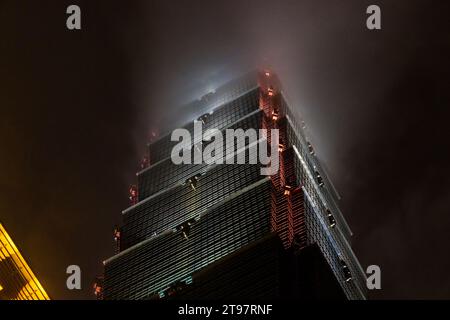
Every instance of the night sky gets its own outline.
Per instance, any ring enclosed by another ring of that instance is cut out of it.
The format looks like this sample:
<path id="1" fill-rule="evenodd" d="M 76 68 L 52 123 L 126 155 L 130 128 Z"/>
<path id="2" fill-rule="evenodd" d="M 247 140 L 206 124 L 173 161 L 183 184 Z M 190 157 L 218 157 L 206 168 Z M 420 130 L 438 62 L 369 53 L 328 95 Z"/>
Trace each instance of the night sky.
<path id="1" fill-rule="evenodd" d="M 121 211 L 128 206 L 127 189 L 133 181 L 150 132 L 167 114 L 176 117 L 178 106 L 255 67 L 270 66 L 277 72 L 292 103 L 303 114 L 315 148 L 342 197 L 340 206 L 354 233 L 353 248 L 363 267 L 378 264 L 382 272 L 382 290 L 371 294 L 371 298 L 450 298 L 450 257 L 449 253 L 450 203 L 449 105 L 450 99 L 450 34 L 447 1 L 304 1 L 224 1 L 28 1 L 0 0 L 0 218 L 53 299 L 92 299 L 91 281 L 103 270 L 101 262 L 114 253 L 112 230 L 121 220 Z M 82 269 L 83 291 L 70 291 L 65 288 L 66 266 L 78 264 Z M 380 5 L 382 12 L 382 31 L 369 31 L 366 27 L 366 7 L 371 4 Z M 66 30 L 66 7 L 71 4 L 80 5 L 82 12 L 82 31 Z"/>

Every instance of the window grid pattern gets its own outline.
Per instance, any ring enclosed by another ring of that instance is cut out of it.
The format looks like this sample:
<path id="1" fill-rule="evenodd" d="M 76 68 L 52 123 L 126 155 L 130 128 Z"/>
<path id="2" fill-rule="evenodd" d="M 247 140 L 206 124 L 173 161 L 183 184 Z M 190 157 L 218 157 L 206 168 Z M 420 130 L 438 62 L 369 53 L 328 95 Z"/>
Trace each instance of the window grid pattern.
<path id="1" fill-rule="evenodd" d="M 231 81 L 217 88 L 215 92 L 207 94 L 200 99 L 194 101 L 180 108 L 181 118 L 184 119 L 194 119 L 217 108 L 222 105 L 239 98 L 249 92 L 254 90 L 258 87 L 257 74 L 256 72 L 250 72 L 237 79 Z M 172 128 L 182 126 L 183 123 L 177 125 L 172 117 L 161 122 L 171 124 Z M 167 133 L 172 129 L 168 126 L 167 130 L 163 130 Z"/>
<path id="2" fill-rule="evenodd" d="M 120 256 L 106 263 L 105 268 L 105 274 L 104 293 L 105 299 L 143 299 L 163 290 L 178 280 L 182 280 L 212 263 L 252 242 L 261 239 L 270 232 L 270 181 L 264 179 L 245 192 L 230 198 L 220 205 L 208 210 L 191 228 L 188 240 L 184 239 L 179 231 L 161 235 L 132 249 Z"/>
<path id="3" fill-rule="evenodd" d="M 297 135 L 298 129 L 296 132 L 292 126 L 292 125 L 296 125 L 289 122 L 287 122 L 287 140 L 290 147 L 294 145 L 296 146 L 298 151 L 306 163 L 310 171 L 313 175 L 319 169 L 318 165 L 312 160 L 313 158 L 307 149 L 305 140 L 301 136 Z M 336 203 L 335 199 L 331 195 L 329 192 L 329 184 L 325 184 L 325 186 L 321 188 L 321 193 L 325 200 L 329 208 L 334 214 L 339 224 L 342 228 L 343 233 L 347 240 L 350 241 L 350 233 L 348 233 L 344 227 L 346 223 L 339 208 Z M 323 180 L 326 181 L 326 176 L 321 171 L 320 174 Z M 308 183 L 313 184 L 310 180 Z"/>
<path id="4" fill-rule="evenodd" d="M 220 130 L 239 120 L 241 118 L 259 108 L 258 101 L 259 103 L 259 90 L 258 88 L 218 108 L 204 120 L 203 130 L 215 128 Z M 149 145 L 149 154 L 151 163 L 155 163 L 170 156 L 172 148 L 179 142 L 171 141 L 171 135 L 169 132 L 167 135 Z M 183 127 L 189 131 L 193 138 L 194 128 L 194 123 L 191 122 Z"/>
<path id="5" fill-rule="evenodd" d="M 308 244 L 320 241 L 323 243 L 318 243 L 320 248 L 323 249 L 323 254 L 326 255 L 334 254 L 335 256 L 334 260 L 328 259 L 330 261 L 339 261 L 336 265 L 332 266 L 333 270 L 337 270 L 340 266 L 339 257 L 336 251 L 327 251 L 329 247 L 329 241 L 333 241 L 337 245 L 340 252 L 345 258 L 346 263 L 348 264 L 354 278 L 355 276 L 359 287 L 364 293 L 365 283 L 365 275 L 361 274 L 360 270 L 357 266 L 355 261 L 351 258 L 350 248 L 342 239 L 342 235 L 334 228 L 330 228 L 326 223 L 326 230 L 323 228 L 319 228 L 319 222 L 311 209 L 306 211 L 307 237 Z M 298 182 L 302 185 L 303 190 L 306 191 L 309 197 L 309 201 L 306 201 L 310 207 L 314 206 L 317 210 L 318 214 L 322 217 L 323 221 L 326 221 L 327 210 L 316 191 L 312 181 L 297 157 L 294 157 L 294 164 L 297 175 Z M 358 291 L 353 290 L 352 297 L 358 296 L 358 300 L 360 297 Z M 337 272 L 342 276 L 342 271 L 339 269 Z M 326 239 L 327 243 L 322 240 Z M 320 237 L 316 235 L 320 233 Z"/>
<path id="6" fill-rule="evenodd" d="M 345 281 L 345 277 L 341 266 L 340 257 L 344 258 L 350 269 L 353 277 L 357 276 L 358 272 L 356 267 L 352 262 L 347 255 L 338 252 L 335 245 L 332 244 L 333 239 L 326 235 L 325 225 L 318 219 L 313 205 L 307 199 L 305 202 L 307 231 L 309 244 L 317 243 L 331 268 L 335 276 L 338 280 L 346 295 L 350 299 L 357 300 L 362 298 L 357 287 L 357 282 L 354 280 L 347 282 Z M 363 280 L 358 277 L 356 281 L 359 281 Z"/>
<path id="7" fill-rule="evenodd" d="M 196 272 L 250 243 L 261 239 L 271 232 L 276 231 L 280 237 L 292 243 L 294 232 L 287 232 L 302 225 L 307 244 L 317 243 L 347 296 L 351 299 L 362 299 L 360 290 L 365 290 L 365 274 L 361 274 L 348 243 L 337 229 L 328 227 L 326 216 L 328 208 L 335 214 L 338 226 L 345 223 L 335 202 L 335 194 L 329 191 L 330 184 L 315 157 L 310 154 L 303 130 L 281 94 L 271 101 L 281 108 L 279 115 L 288 114 L 290 121 L 285 121 L 286 129 L 282 143 L 287 149 L 295 145 L 312 174 L 318 170 L 326 185 L 318 191 L 315 184 L 296 156 L 291 163 L 297 184 L 302 186 L 295 203 L 289 203 L 282 194 L 282 188 L 286 183 L 284 174 L 272 177 L 272 181 L 261 179 L 260 165 L 173 165 L 169 157 L 173 146 L 178 143 L 170 141 L 170 134 L 149 145 L 151 163 L 160 162 L 137 176 L 141 203 L 124 212 L 124 225 L 122 229 L 122 249 L 131 249 L 112 259 L 105 264 L 105 281 L 104 285 L 105 299 L 143 299 L 156 296 L 175 282 L 189 278 Z M 221 130 L 225 128 L 261 128 L 262 111 L 258 114 L 259 118 L 247 116 L 261 107 L 266 112 L 264 96 L 257 86 L 255 74 L 251 74 L 222 86 L 213 94 L 191 104 L 192 112 L 197 117 L 209 113 L 203 118 L 203 129 L 214 128 Z M 183 222 L 197 220 L 191 227 L 188 237 L 183 237 L 178 228 Z M 345 259 L 354 280 L 346 282 L 339 258 Z M 198 173 L 202 174 L 194 187 L 187 183 L 182 183 Z M 193 133 L 193 121 L 184 127 Z M 297 224 L 293 213 L 302 217 L 301 223 Z M 283 172 L 290 170 L 281 163 Z M 280 185 L 274 194 L 276 180 Z"/>
<path id="8" fill-rule="evenodd" d="M 215 165 L 204 175 L 200 177 L 194 190 L 189 184 L 183 185 L 179 185 L 153 197 L 147 201 L 141 203 L 124 213 L 124 224 L 122 228 L 123 234 L 121 241 L 122 250 L 154 235 L 175 227 L 187 219 L 194 218 L 202 211 L 222 200 L 230 194 L 239 190 L 261 179 L 260 170 L 260 166 L 247 164 L 239 165 L 224 165 Z"/>
<path id="9" fill-rule="evenodd" d="M 297 140 L 302 143 L 306 151 L 308 141 L 306 137 L 305 133 L 303 129 L 304 127 L 303 122 L 291 109 L 287 104 L 283 96 L 281 100 L 282 107 L 289 118 L 292 127 L 288 128 L 291 130 L 291 134 L 295 135 Z M 309 167 L 310 167 L 312 171 L 315 167 L 319 171 L 323 179 L 325 184 L 328 187 L 327 192 L 334 201 L 338 200 L 337 196 L 334 192 L 330 192 L 334 189 L 331 188 L 332 185 L 327 176 L 323 171 L 319 162 L 316 157 L 312 156 L 308 151 L 306 156 Z"/>
<path id="10" fill-rule="evenodd" d="M 181 181 L 184 181 L 189 178 L 200 172 L 205 171 L 208 166 L 207 164 L 187 164 L 179 165 L 173 164 L 173 163 L 170 157 L 138 175 L 138 181 L 139 199 L 142 200 L 155 193 L 165 189 Z M 249 115 L 243 118 L 238 122 L 227 128 L 234 129 L 240 128 L 246 130 L 250 128 L 259 129 L 261 125 L 262 117 L 262 111 L 257 111 L 253 115 Z M 237 147 L 237 143 L 233 148 L 227 148 L 226 139 L 223 140 L 223 150 L 225 157 L 236 151 Z M 246 146 L 248 145 L 248 141 L 246 141 Z"/>
<path id="11" fill-rule="evenodd" d="M 272 234 L 255 244 L 251 244 L 241 251 L 229 259 L 222 259 L 202 270 L 192 275 L 193 280 L 192 284 L 183 289 L 180 293 L 175 296 L 176 299 L 180 298 L 184 300 L 195 299 L 209 300 L 214 299 L 277 299 L 281 298 L 283 293 L 281 277 L 284 270 L 280 260 L 283 258 L 280 244 L 276 236 Z"/>

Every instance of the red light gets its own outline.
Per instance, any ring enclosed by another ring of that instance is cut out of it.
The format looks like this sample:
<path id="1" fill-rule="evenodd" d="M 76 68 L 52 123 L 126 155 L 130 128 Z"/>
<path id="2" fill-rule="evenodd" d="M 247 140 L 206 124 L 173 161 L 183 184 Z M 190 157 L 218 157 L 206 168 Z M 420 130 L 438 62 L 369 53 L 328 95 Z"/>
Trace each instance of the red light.
<path id="1" fill-rule="evenodd" d="M 133 186 L 130 187 L 129 192 L 129 199 L 132 205 L 135 205 L 138 201 L 138 192 L 137 187 L 133 185 Z"/>
<path id="2" fill-rule="evenodd" d="M 145 169 L 145 168 L 149 167 L 150 162 L 148 157 L 146 156 L 144 156 L 141 161 L 140 165 L 141 169 Z"/>
<path id="3" fill-rule="evenodd" d="M 278 112 L 274 111 L 272 111 L 272 119 L 273 121 L 277 121 L 278 119 Z"/>
<path id="4" fill-rule="evenodd" d="M 284 189 L 284 194 L 285 196 L 289 196 L 291 195 L 292 187 L 288 185 L 286 185 Z"/>

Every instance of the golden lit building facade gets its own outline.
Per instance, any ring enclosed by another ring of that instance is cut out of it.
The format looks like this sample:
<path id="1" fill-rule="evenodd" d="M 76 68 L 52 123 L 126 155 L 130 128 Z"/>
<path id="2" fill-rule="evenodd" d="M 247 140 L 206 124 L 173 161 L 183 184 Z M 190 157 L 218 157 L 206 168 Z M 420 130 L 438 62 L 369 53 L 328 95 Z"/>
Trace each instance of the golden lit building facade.
<path id="1" fill-rule="evenodd" d="M 44 289 L 24 259 L 16 246 L 0 222 L 0 300 L 49 300 L 49 297 Z"/>

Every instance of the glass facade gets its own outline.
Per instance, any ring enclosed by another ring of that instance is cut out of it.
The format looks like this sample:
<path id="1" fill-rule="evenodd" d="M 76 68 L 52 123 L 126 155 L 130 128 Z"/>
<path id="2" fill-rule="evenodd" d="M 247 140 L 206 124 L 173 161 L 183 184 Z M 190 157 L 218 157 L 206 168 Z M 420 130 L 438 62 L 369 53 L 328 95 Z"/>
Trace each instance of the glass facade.
<path id="1" fill-rule="evenodd" d="M 138 173 L 138 177 L 139 199 L 142 200 L 181 181 L 184 181 L 190 177 L 195 175 L 203 171 L 207 170 L 208 164 L 197 164 L 175 165 L 169 155 L 169 157 L 161 161 Z M 223 128 L 224 130 L 229 129 L 236 129 L 240 128 L 246 130 L 251 128 L 255 129 L 259 129 L 262 119 L 262 111 L 257 109 L 243 116 L 243 117 Z M 224 156 L 226 157 L 237 151 L 236 149 L 237 145 L 233 148 L 228 147 L 224 138 L 223 145 Z M 204 142 L 204 146 L 208 145 Z"/>
<path id="2" fill-rule="evenodd" d="M 179 281 L 186 281 L 194 272 L 202 269 L 208 265 L 254 241 L 260 239 L 270 232 L 269 218 L 270 210 L 270 182 L 268 178 L 264 178 L 233 195 L 197 216 L 186 237 L 180 229 L 174 228 L 146 240 L 114 257 L 105 263 L 105 270 L 104 295 L 105 299 L 140 299 L 149 298 L 155 294 L 164 296 L 164 292 Z"/>
<path id="3" fill-rule="evenodd" d="M 203 130 L 212 129 L 212 128 L 221 130 L 229 126 L 237 121 L 250 112 L 258 110 L 259 106 L 258 105 L 259 89 L 257 88 L 243 94 L 236 99 L 224 105 L 214 108 L 194 119 L 194 120 L 203 122 Z M 170 157 L 171 152 L 173 148 L 178 142 L 171 141 L 171 132 L 163 136 L 149 145 L 148 150 L 150 161 L 153 164 Z M 194 136 L 194 124 L 193 121 L 182 127 L 190 132 L 192 137 Z"/>
<path id="4" fill-rule="evenodd" d="M 224 199 L 228 196 L 261 179 L 260 170 L 260 166 L 256 165 L 224 165 L 215 165 L 199 177 L 196 183 L 195 189 L 188 183 L 181 183 L 158 194 L 148 198 L 123 213 L 123 218 L 124 224 L 122 228 L 122 249 L 124 249 L 154 235 L 175 227 L 184 221 L 194 218 L 203 211 Z M 222 181 L 227 181 L 226 185 Z"/>
<path id="5" fill-rule="evenodd" d="M 188 106 L 194 120 L 183 126 L 192 133 L 195 121 L 201 121 L 204 129 L 270 129 L 279 129 L 280 135 L 278 150 L 280 158 L 279 172 L 269 177 L 262 176 L 260 164 L 191 164 L 175 165 L 169 157 L 175 142 L 171 142 L 169 133 L 149 145 L 150 166 L 138 173 L 138 203 L 123 211 L 123 224 L 121 228 L 120 253 L 105 262 L 104 287 L 103 298 L 108 299 L 161 299 L 181 297 L 200 298 L 211 296 L 252 297 L 266 298 L 273 297 L 331 298 L 324 288 L 337 288 L 335 296 L 350 299 L 365 299 L 365 275 L 349 244 L 351 232 L 337 205 L 338 196 L 316 157 L 303 129 L 301 120 L 289 106 L 280 89 L 278 79 L 269 73 L 253 72 L 227 84 Z M 305 281 L 290 281 L 294 279 L 307 279 L 306 270 L 317 273 L 314 268 L 306 268 L 308 261 L 306 252 L 317 252 L 310 256 L 323 264 L 321 274 L 313 275 L 328 280 L 307 286 Z M 262 253 L 260 243 L 269 239 L 274 251 Z M 246 268 L 260 270 L 254 274 L 266 277 L 263 282 L 249 276 Z M 191 150 L 208 145 L 207 141 L 193 141 L 190 146 Z M 225 155 L 236 153 L 236 146 L 228 150 L 224 140 Z M 257 150 L 246 145 L 246 159 Z M 216 279 L 211 270 L 221 270 L 225 273 Z M 258 263 L 268 258 L 266 265 Z M 228 283 L 228 287 L 219 289 Z"/>

